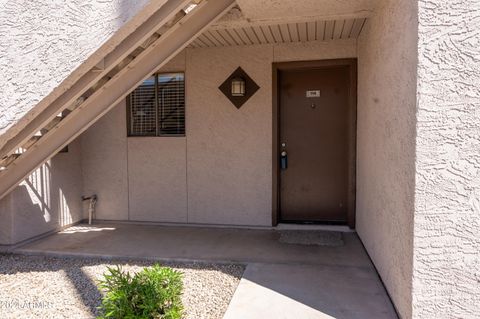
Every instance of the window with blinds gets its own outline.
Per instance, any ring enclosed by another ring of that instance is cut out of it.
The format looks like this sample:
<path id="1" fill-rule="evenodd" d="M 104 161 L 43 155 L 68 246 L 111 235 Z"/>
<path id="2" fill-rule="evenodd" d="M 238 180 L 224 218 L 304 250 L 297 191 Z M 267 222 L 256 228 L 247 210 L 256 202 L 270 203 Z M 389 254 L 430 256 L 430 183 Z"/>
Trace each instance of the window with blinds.
<path id="1" fill-rule="evenodd" d="M 129 107 L 128 114 L 128 136 L 185 136 L 185 82 L 183 73 L 166 73 L 164 74 L 157 74 L 147 79 L 129 95 L 128 100 Z"/>

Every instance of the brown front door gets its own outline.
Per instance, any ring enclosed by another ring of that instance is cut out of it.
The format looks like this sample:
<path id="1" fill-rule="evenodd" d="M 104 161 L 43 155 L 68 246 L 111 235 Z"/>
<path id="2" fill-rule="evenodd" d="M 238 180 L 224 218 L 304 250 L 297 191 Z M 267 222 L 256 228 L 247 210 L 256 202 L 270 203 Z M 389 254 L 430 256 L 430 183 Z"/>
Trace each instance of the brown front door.
<path id="1" fill-rule="evenodd" d="M 323 67 L 280 70 L 278 74 L 279 83 L 278 91 L 280 118 L 279 142 L 280 176 L 280 217 L 281 221 L 306 222 L 323 222 L 346 223 L 349 216 L 349 210 L 353 209 L 351 199 L 352 168 L 354 156 L 354 141 L 351 141 L 355 123 L 353 113 L 355 109 L 352 105 L 352 70 L 350 65 L 329 65 Z"/>

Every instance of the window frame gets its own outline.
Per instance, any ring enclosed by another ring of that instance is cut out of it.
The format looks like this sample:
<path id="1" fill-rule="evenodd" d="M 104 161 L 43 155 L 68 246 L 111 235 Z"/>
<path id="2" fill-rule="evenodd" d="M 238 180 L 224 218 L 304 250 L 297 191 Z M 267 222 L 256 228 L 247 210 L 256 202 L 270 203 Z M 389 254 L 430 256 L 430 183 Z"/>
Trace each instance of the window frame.
<path id="1" fill-rule="evenodd" d="M 186 137 L 186 133 L 187 129 L 186 124 L 186 71 L 166 71 L 164 72 L 157 72 L 151 75 L 151 77 L 154 77 L 155 85 L 155 103 L 158 103 L 158 76 L 166 74 L 183 74 L 183 81 L 184 89 L 183 87 L 184 109 L 184 134 L 160 134 L 160 124 L 158 120 L 159 112 L 159 106 L 160 105 L 156 104 L 156 133 L 153 135 L 136 135 L 131 133 L 132 116 L 131 111 L 131 99 L 130 97 L 134 90 L 136 90 L 141 84 L 133 90 L 125 97 L 126 105 L 127 105 L 126 110 L 127 138 L 141 138 L 164 137 Z"/>

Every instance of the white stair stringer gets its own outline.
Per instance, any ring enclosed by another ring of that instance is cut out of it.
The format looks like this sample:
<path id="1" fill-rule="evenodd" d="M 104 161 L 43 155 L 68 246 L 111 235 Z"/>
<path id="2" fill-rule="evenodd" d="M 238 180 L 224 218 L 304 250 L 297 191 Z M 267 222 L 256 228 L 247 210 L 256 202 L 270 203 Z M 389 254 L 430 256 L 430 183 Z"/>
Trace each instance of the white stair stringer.
<path id="1" fill-rule="evenodd" d="M 187 46 L 212 23 L 233 7 L 235 0 L 203 0 L 194 10 L 171 26 L 159 37 L 122 69 L 57 124 L 28 149 L 12 162 L 7 168 L 0 172 L 0 200 L 12 190 L 32 172 L 48 160 L 77 137 L 105 114 L 147 78 Z"/>

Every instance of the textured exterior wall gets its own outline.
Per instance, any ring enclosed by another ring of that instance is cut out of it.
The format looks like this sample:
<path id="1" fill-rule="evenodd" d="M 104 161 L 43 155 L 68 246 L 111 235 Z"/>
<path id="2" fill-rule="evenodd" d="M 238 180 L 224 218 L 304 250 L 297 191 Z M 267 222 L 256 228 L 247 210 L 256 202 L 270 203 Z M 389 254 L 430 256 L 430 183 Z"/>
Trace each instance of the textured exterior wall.
<path id="1" fill-rule="evenodd" d="M 96 207 L 96 218 L 101 219 L 128 219 L 128 176 L 127 153 L 127 138 L 125 102 L 121 102 L 118 106 L 114 108 L 86 131 L 80 137 L 82 148 L 82 172 L 84 189 L 83 194 L 87 196 L 94 194 L 98 195 L 98 201 Z"/>
<path id="2" fill-rule="evenodd" d="M 186 138 L 126 138 L 125 103 L 121 103 L 82 135 L 84 193 L 98 193 L 97 218 L 102 219 L 249 225 L 271 225 L 272 158 L 272 133 L 271 66 L 273 62 L 356 57 L 356 41 L 352 40 L 342 41 L 226 48 L 190 49 L 180 54 L 161 69 L 165 72 L 186 71 Z M 240 64 L 262 88 L 239 111 L 219 92 L 218 87 Z M 142 167 L 141 160 L 145 160 L 146 167 Z M 152 192 L 152 186 L 158 192 Z"/>
<path id="3" fill-rule="evenodd" d="M 2 221 L 0 224 L 0 245 L 10 245 L 12 242 L 12 236 L 13 226 L 12 221 L 11 196 L 7 196 L 0 200 L 0 220 Z"/>
<path id="4" fill-rule="evenodd" d="M 81 160 L 81 149 L 79 141 L 75 141 L 69 145 L 69 153 L 60 153 L 35 171 L 23 182 L 7 196 L 0 201 L 0 215 L 7 218 L 0 225 L 0 244 L 8 245 L 17 243 L 49 231 L 57 230 L 62 227 L 79 221 L 85 217 L 83 211 L 81 197 L 82 193 Z M 10 236 L 3 235 L 10 232 Z"/>
<path id="5" fill-rule="evenodd" d="M 413 318 L 480 318 L 480 134 L 480 2 L 476 0 L 443 0 L 431 1 L 419 0 L 418 105 L 415 222 L 413 299 Z"/>
<path id="6" fill-rule="evenodd" d="M 251 225 L 271 225 L 272 143 L 271 71 L 272 55 L 272 46 L 258 46 L 256 47 L 239 47 L 203 49 L 194 49 L 187 52 L 187 121 L 188 137 L 187 141 L 188 157 L 188 192 L 189 221 L 200 223 Z M 221 92 L 217 87 L 240 65 L 261 88 L 238 110 Z"/>
<path id="7" fill-rule="evenodd" d="M 416 66 L 417 22 L 415 1 L 404 0 L 385 2 L 367 22 L 358 41 L 358 82 L 357 171 L 357 231 L 362 240 L 402 318 L 411 318 L 411 300 L 414 208 L 415 158 Z"/>
<path id="8" fill-rule="evenodd" d="M 136 221 L 173 222 L 182 223 L 187 223 L 187 199 L 186 166 L 186 139 L 182 137 L 133 137 L 128 139 L 129 206 L 129 219 Z"/>
<path id="9" fill-rule="evenodd" d="M 141 0 L 137 1 L 123 0 L 103 1 L 99 0 L 45 1 L 34 1 L 22 0 L 16 1 L 0 0 L 0 146 L 31 118 L 56 97 L 62 93 L 112 49 L 137 26 L 152 14 L 166 0 Z M 12 127 L 23 116 L 30 111 L 29 116 Z"/>

